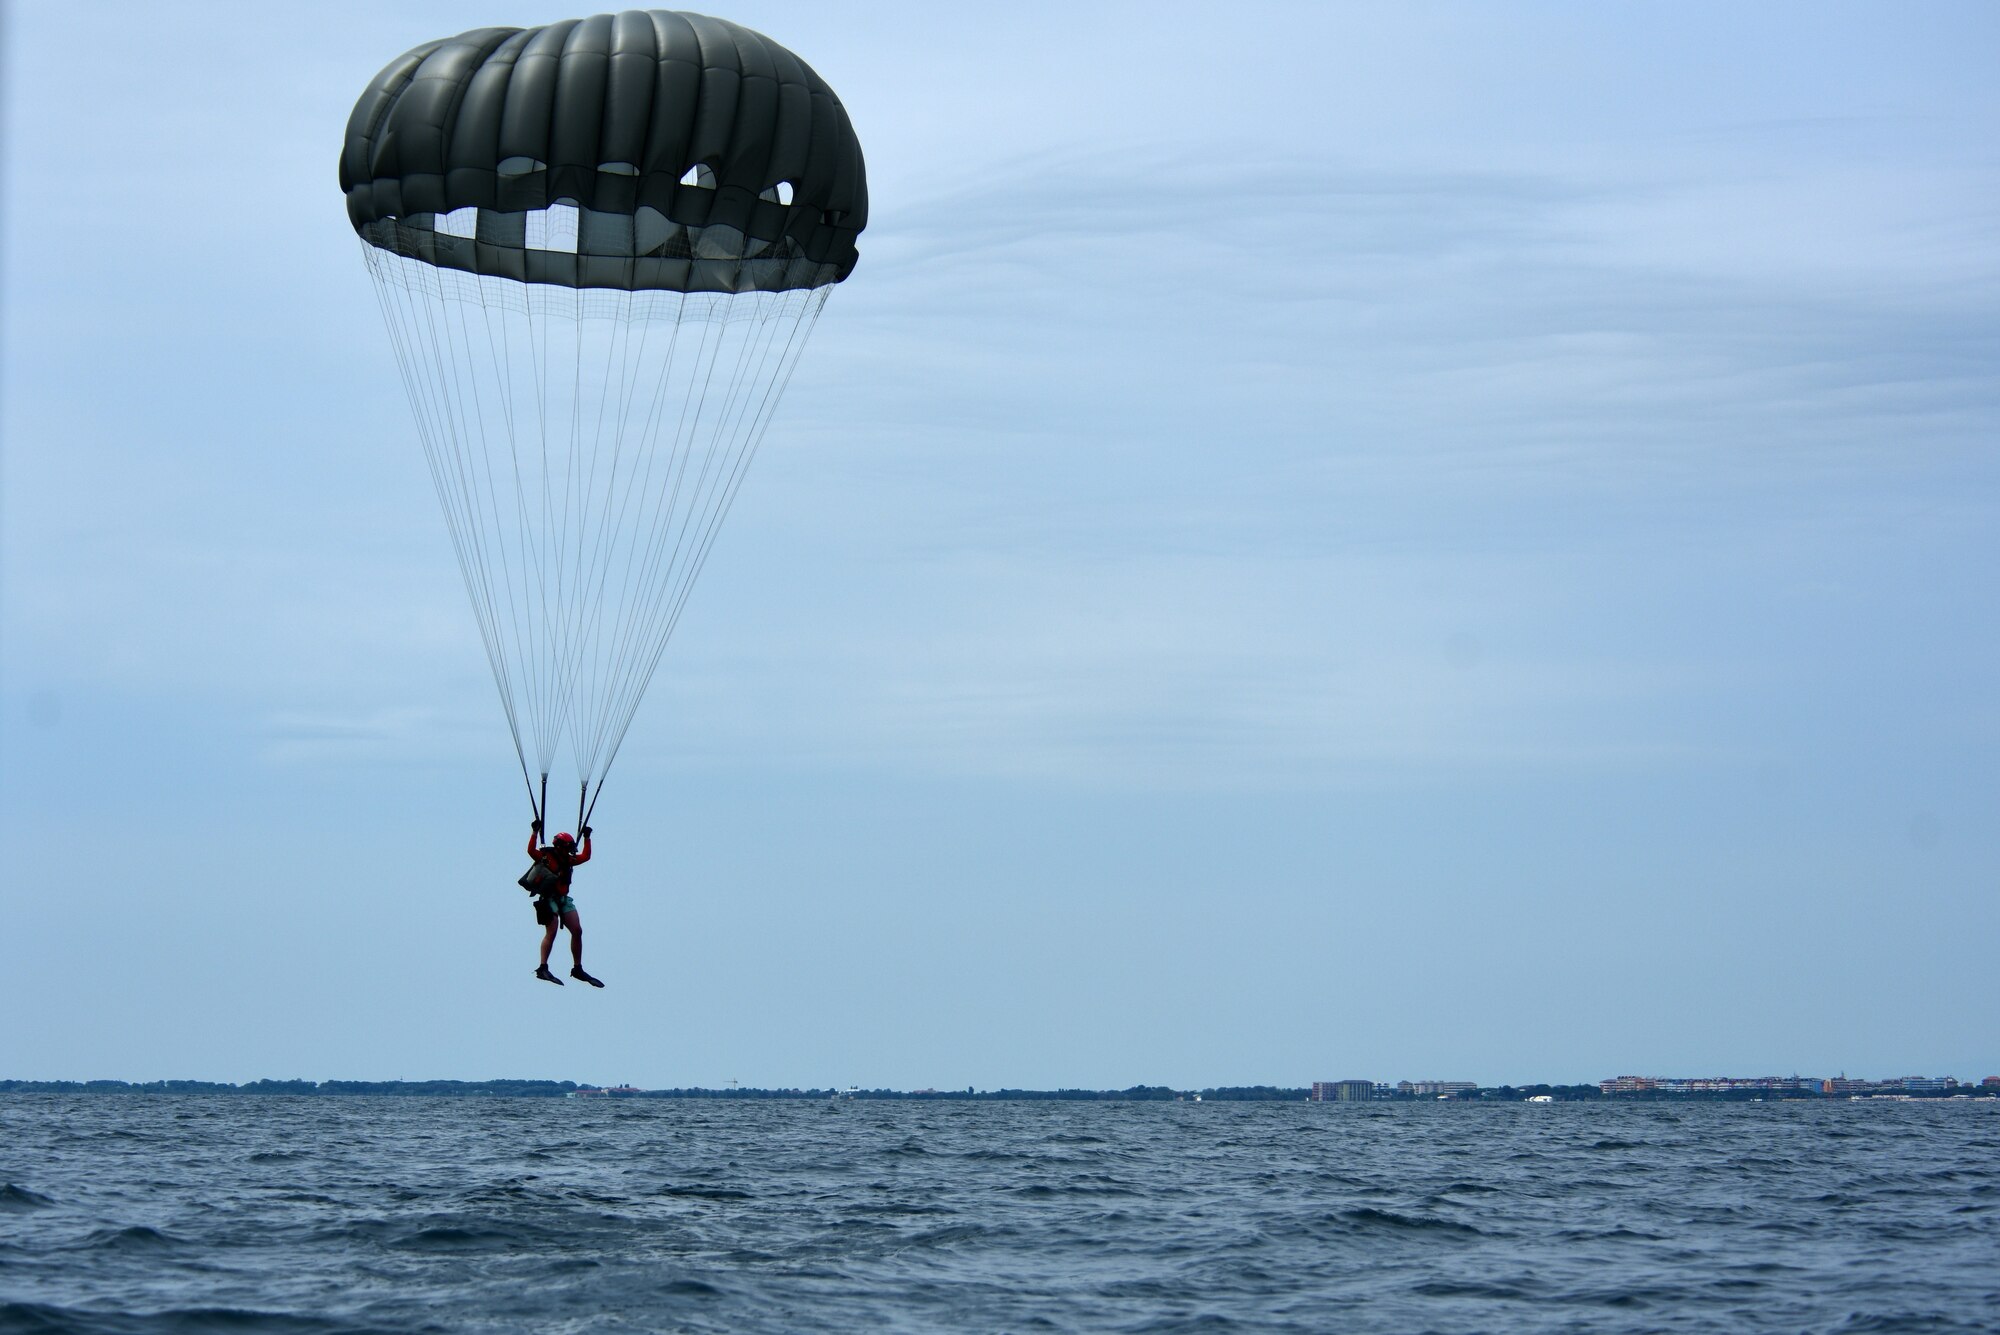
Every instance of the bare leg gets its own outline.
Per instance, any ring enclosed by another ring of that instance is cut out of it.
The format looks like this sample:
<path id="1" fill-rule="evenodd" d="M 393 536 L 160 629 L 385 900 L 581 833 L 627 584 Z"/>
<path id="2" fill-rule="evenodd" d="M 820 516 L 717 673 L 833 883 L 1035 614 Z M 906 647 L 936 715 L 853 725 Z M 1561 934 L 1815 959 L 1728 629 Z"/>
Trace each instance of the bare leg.
<path id="1" fill-rule="evenodd" d="M 557 935 L 559 924 L 553 914 L 546 927 L 540 946 L 539 968 L 546 969 L 551 951 Z"/>
<path id="2" fill-rule="evenodd" d="M 604 986 L 602 982 L 588 974 L 582 967 L 582 934 L 579 914 L 573 910 L 563 915 L 563 922 L 570 932 L 572 953 L 574 964 L 570 976 L 600 988 Z"/>

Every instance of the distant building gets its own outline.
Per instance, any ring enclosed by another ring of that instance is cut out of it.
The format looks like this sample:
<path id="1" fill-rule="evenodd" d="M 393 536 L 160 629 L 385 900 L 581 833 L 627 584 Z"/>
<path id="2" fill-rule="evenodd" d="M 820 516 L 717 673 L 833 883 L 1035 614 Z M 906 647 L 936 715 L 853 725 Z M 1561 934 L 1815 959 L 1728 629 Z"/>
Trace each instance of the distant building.
<path id="1" fill-rule="evenodd" d="M 1658 1080 L 1655 1086 L 1660 1092 L 1675 1093 L 1724 1093 L 1750 1091 L 1769 1092 L 1805 1092 L 1813 1083 L 1798 1077 L 1765 1076 L 1761 1077 L 1713 1077 Z"/>
<path id="2" fill-rule="evenodd" d="M 1314 1082 L 1310 1096 L 1311 1101 L 1371 1101 L 1374 1097 L 1375 1083 L 1368 1080 L 1343 1080 L 1326 1082 Z"/>
<path id="3" fill-rule="evenodd" d="M 1657 1082 L 1651 1078 L 1632 1075 L 1626 1075 L 1599 1082 L 1600 1092 L 1606 1095 L 1652 1091 Z"/>
<path id="4" fill-rule="evenodd" d="M 1606 1095 L 1652 1092 L 1677 1095 L 1775 1092 L 1780 1093 L 1833 1092 L 1825 1087 L 1829 1082 L 1821 1082 L 1799 1076 L 1729 1077 L 1645 1077 L 1628 1075 L 1600 1082 L 1599 1089 Z"/>
<path id="5" fill-rule="evenodd" d="M 2000 1076 L 1989 1076 L 1984 1078 L 1981 1082 L 1982 1087 L 1989 1088 L 2000 1088 Z"/>
<path id="6" fill-rule="evenodd" d="M 1421 1097 L 1455 1097 L 1460 1094 L 1475 1091 L 1478 1087 L 1475 1082 L 1447 1081 L 1401 1081 L 1396 1087 L 1396 1092 L 1403 1095 Z"/>

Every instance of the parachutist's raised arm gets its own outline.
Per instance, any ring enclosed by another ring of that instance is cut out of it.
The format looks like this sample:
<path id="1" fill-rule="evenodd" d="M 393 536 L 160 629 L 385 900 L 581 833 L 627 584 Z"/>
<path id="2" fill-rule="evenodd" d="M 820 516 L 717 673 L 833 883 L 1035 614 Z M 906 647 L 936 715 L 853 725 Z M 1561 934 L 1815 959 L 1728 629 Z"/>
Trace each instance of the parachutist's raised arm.
<path id="1" fill-rule="evenodd" d="M 539 837 L 542 827 L 541 822 L 537 820 L 531 824 L 531 830 L 527 845 L 527 853 L 532 858 L 538 856 L 540 851 L 539 842 Z"/>
<path id="2" fill-rule="evenodd" d="M 589 826 L 583 826 L 581 830 L 581 842 L 578 853 L 573 859 L 573 865 L 589 861 L 591 856 L 591 832 Z"/>

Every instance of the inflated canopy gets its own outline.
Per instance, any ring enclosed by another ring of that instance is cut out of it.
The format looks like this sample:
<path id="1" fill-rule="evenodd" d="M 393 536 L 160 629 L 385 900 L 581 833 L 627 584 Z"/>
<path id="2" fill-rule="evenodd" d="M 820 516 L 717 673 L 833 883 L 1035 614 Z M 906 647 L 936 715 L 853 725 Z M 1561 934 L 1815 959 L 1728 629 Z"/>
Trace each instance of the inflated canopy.
<path id="1" fill-rule="evenodd" d="M 775 291 L 822 286 L 845 279 L 856 263 L 855 239 L 866 223 L 867 197 L 862 152 L 841 102 L 812 69 L 787 49 L 749 29 L 713 17 L 670 11 L 630 11 L 528 29 L 484 28 L 416 47 L 384 68 L 357 101 L 347 128 L 339 175 L 353 227 L 370 245 L 441 268 L 564 287 L 693 292 Z M 545 226 L 549 209 L 575 208 L 575 231 Z"/>

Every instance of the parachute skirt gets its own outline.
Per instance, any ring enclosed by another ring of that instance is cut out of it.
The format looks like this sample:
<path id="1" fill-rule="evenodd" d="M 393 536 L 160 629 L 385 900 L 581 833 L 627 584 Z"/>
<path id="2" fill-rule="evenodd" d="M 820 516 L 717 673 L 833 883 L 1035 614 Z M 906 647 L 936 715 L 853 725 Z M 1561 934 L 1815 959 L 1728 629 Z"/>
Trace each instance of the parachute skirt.
<path id="1" fill-rule="evenodd" d="M 600 289 L 730 293 L 821 287 L 840 280 L 835 264 L 813 260 L 787 237 L 762 243 L 729 226 L 685 227 L 646 207 L 634 215 L 605 214 L 559 203 L 546 210 L 506 213 L 468 207 L 450 214 L 379 218 L 357 229 L 370 246 L 438 268 L 511 279 L 519 283 Z M 462 232 L 448 230 L 454 222 L 467 229 Z"/>

